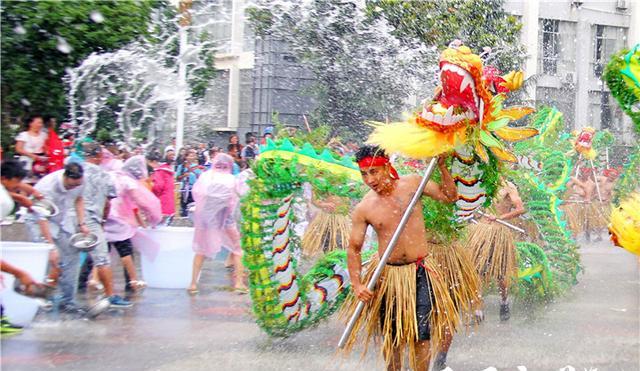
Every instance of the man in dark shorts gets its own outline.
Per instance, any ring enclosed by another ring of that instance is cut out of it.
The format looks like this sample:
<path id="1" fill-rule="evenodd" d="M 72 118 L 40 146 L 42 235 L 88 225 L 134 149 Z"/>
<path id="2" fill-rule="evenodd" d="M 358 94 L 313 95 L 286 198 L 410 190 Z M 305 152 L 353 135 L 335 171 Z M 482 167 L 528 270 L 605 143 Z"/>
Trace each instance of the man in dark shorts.
<path id="1" fill-rule="evenodd" d="M 399 370 L 403 368 L 404 350 L 409 349 L 411 368 L 418 370 L 427 370 L 430 359 L 430 340 L 434 337 L 441 337 L 445 328 L 454 330 L 458 322 L 457 313 L 447 287 L 438 273 L 439 269 L 429 257 L 430 246 L 438 242 L 425 229 L 421 203 L 416 205 L 390 257 L 374 292 L 367 289 L 366 284 L 376 265 L 376 259 L 369 264 L 362 277 L 362 260 L 361 253 L 367 227 L 372 225 L 378 236 L 378 257 L 383 254 L 421 180 L 420 176 L 414 175 L 399 177 L 383 150 L 375 146 L 364 146 L 357 151 L 356 156 L 363 180 L 371 189 L 352 212 L 352 226 L 348 251 L 348 267 L 354 294 L 357 299 L 366 303 L 365 308 L 346 344 L 347 351 L 355 344 L 358 331 L 363 329 L 367 331 L 367 338 L 382 337 L 383 354 L 389 370 Z M 457 198 L 456 186 L 445 164 L 445 156 L 437 159 L 442 178 L 441 185 L 429 180 L 422 194 L 435 200 L 447 203 L 455 202 Z"/>

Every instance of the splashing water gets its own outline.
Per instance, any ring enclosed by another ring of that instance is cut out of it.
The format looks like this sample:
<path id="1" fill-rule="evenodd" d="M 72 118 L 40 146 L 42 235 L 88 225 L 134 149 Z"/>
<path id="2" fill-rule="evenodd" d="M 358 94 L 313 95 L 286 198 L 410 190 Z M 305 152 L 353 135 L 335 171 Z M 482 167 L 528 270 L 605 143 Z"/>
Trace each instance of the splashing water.
<path id="1" fill-rule="evenodd" d="M 202 36 L 214 23 L 223 21 L 229 16 L 222 9 L 215 13 L 216 17 L 185 28 L 189 36 L 189 43 L 178 56 L 176 50 L 178 39 L 178 16 L 157 12 L 149 28 L 157 31 L 149 38 L 132 43 L 117 51 L 106 53 L 92 53 L 77 67 L 66 70 L 65 80 L 68 87 L 71 123 L 80 135 L 90 135 L 106 123 L 116 127 L 112 134 L 131 145 L 137 145 L 142 138 L 146 138 L 144 145 L 152 144 L 165 132 L 171 130 L 176 120 L 176 108 L 180 100 L 187 100 L 186 117 L 187 126 L 184 136 L 192 136 L 196 126 L 212 122 L 211 118 L 222 114 L 223 110 L 220 106 L 191 99 L 191 90 L 187 83 L 179 83 L 178 66 L 181 59 L 192 73 L 206 67 L 206 54 L 220 49 L 224 44 L 206 40 Z M 213 8 L 219 9 L 221 5 L 214 1 L 198 9 L 198 13 L 210 14 Z M 96 23 L 104 22 L 104 16 L 95 10 L 89 17 Z M 60 38 L 58 48 L 62 51 L 61 45 Z"/>
<path id="2" fill-rule="evenodd" d="M 96 23 L 101 23 L 105 21 L 104 16 L 98 11 L 96 10 L 91 12 L 90 17 L 91 20 Z"/>

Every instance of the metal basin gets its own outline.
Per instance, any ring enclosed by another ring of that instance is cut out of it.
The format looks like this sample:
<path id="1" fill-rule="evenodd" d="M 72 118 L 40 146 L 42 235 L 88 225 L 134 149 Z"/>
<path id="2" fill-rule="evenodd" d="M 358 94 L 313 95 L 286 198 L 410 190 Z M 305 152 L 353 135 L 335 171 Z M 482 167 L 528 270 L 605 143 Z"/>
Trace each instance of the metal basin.
<path id="1" fill-rule="evenodd" d="M 35 213 L 39 215 L 47 218 L 56 216 L 59 212 L 59 208 L 51 201 L 47 199 L 40 200 L 35 200 L 32 205 L 31 210 Z"/>
<path id="2" fill-rule="evenodd" d="M 93 250 L 99 244 L 99 239 L 97 235 L 93 233 L 86 234 L 80 233 L 76 233 L 70 238 L 69 243 L 72 247 L 74 247 L 80 251 L 84 252 L 88 252 Z"/>

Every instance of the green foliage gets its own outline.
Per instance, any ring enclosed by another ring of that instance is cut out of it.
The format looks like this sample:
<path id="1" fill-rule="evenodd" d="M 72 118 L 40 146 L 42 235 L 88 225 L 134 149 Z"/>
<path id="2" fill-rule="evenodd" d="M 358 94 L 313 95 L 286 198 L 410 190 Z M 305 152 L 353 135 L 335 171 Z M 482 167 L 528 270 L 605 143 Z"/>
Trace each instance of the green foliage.
<path id="1" fill-rule="evenodd" d="M 301 147 L 306 143 L 311 144 L 316 151 L 320 152 L 325 149 L 330 139 L 331 129 L 328 125 L 321 125 L 314 128 L 310 131 L 302 128 L 297 128 L 285 127 L 279 120 L 277 115 L 274 115 L 273 121 L 275 124 L 275 130 L 276 136 L 279 140 L 284 139 L 288 139 L 295 147 Z"/>
<path id="2" fill-rule="evenodd" d="M 214 63 L 215 59 L 215 47 L 208 32 L 202 32 L 198 37 L 198 43 L 202 45 L 202 47 L 199 52 L 199 57 L 203 63 L 201 66 L 191 67 L 188 72 L 189 80 L 188 82 L 191 89 L 191 99 L 195 100 L 203 98 L 212 80 L 217 74 Z"/>
<path id="3" fill-rule="evenodd" d="M 632 58 L 636 58 L 636 63 L 640 63 L 640 46 L 637 45 L 632 51 L 625 49 L 620 51 L 611 57 L 610 61 L 606 67 L 604 73 L 603 78 L 606 82 L 613 95 L 625 113 L 630 116 L 635 127 L 636 132 L 640 133 L 640 113 L 636 108 L 640 101 L 640 88 L 637 81 L 640 80 L 640 76 L 634 76 L 636 80 L 634 85 L 629 78 L 622 73 L 624 69 L 631 74 L 630 63 Z"/>
<path id="4" fill-rule="evenodd" d="M 246 11 L 257 35 L 285 41 L 300 63 L 314 73 L 315 81 L 309 91 L 318 105 L 311 115 L 312 121 L 325 123 L 331 127 L 333 136 L 337 133 L 350 139 L 355 137 L 364 138 L 371 129 L 361 123 L 366 120 L 381 121 L 393 120 L 409 107 L 403 104 L 410 95 L 427 96 L 435 84 L 434 78 L 438 50 L 457 37 L 479 53 L 487 46 L 494 48 L 487 61 L 505 70 L 514 68 L 523 54 L 518 42 L 518 34 L 521 26 L 515 18 L 502 10 L 503 1 L 496 0 L 484 1 L 457 0 L 427 1 L 368 0 L 362 10 L 352 2 L 338 2 L 330 0 L 318 0 L 311 2 L 262 0 Z"/>
<path id="5" fill-rule="evenodd" d="M 104 142 L 113 140 L 113 138 L 110 131 L 106 128 L 102 128 L 98 130 L 96 136 L 96 140 L 99 142 Z"/>
<path id="6" fill-rule="evenodd" d="M 15 133 L 10 124 L 22 119 L 31 112 L 40 112 L 57 116 L 59 119 L 67 117 L 67 105 L 63 78 L 67 68 L 73 68 L 91 53 L 115 50 L 147 33 L 147 25 L 153 8 L 162 2 L 147 0 L 58 1 L 42 0 L 38 1 L 3 1 L 1 7 L 1 64 L 2 144 L 4 149 L 10 151 Z"/>
<path id="7" fill-rule="evenodd" d="M 473 50 L 479 53 L 486 47 L 492 48 L 495 54 L 489 57 L 488 62 L 505 71 L 517 68 L 523 55 L 522 48 L 519 44 L 519 33 L 522 26 L 515 16 L 509 14 L 503 10 L 504 0 L 450 0 L 428 1 L 372 0 L 367 0 L 367 13 L 374 18 L 385 18 L 394 28 L 393 34 L 405 43 L 412 44 L 417 40 L 428 46 L 435 46 L 441 49 L 445 47 L 454 39 L 460 39 Z"/>
<path id="8" fill-rule="evenodd" d="M 147 25 L 153 8 L 158 2 L 149 0 L 91 1 L 63 1 L 44 0 L 40 1 L 6 1 L 2 3 L 2 79 L 2 107 L 5 114 L 12 119 L 33 110 L 54 114 L 61 118 L 66 116 L 65 90 L 63 80 L 65 69 L 74 67 L 90 53 L 112 51 L 132 41 L 148 32 Z"/>

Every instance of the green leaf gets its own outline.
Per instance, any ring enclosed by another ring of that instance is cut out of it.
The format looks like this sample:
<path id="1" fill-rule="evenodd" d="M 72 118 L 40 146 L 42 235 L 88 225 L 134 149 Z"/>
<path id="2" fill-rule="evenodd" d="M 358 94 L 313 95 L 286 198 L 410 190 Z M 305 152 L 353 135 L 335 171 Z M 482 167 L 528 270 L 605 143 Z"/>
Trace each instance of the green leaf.
<path id="1" fill-rule="evenodd" d="M 504 147 L 503 143 L 493 136 L 485 131 L 480 131 L 479 134 L 480 142 L 484 145 L 488 147 L 496 147 L 501 149 L 505 148 Z"/>
<path id="2" fill-rule="evenodd" d="M 507 126 L 510 121 L 510 119 L 506 117 L 496 120 L 495 120 L 487 124 L 487 128 L 491 131 L 494 131 L 504 127 Z"/>

